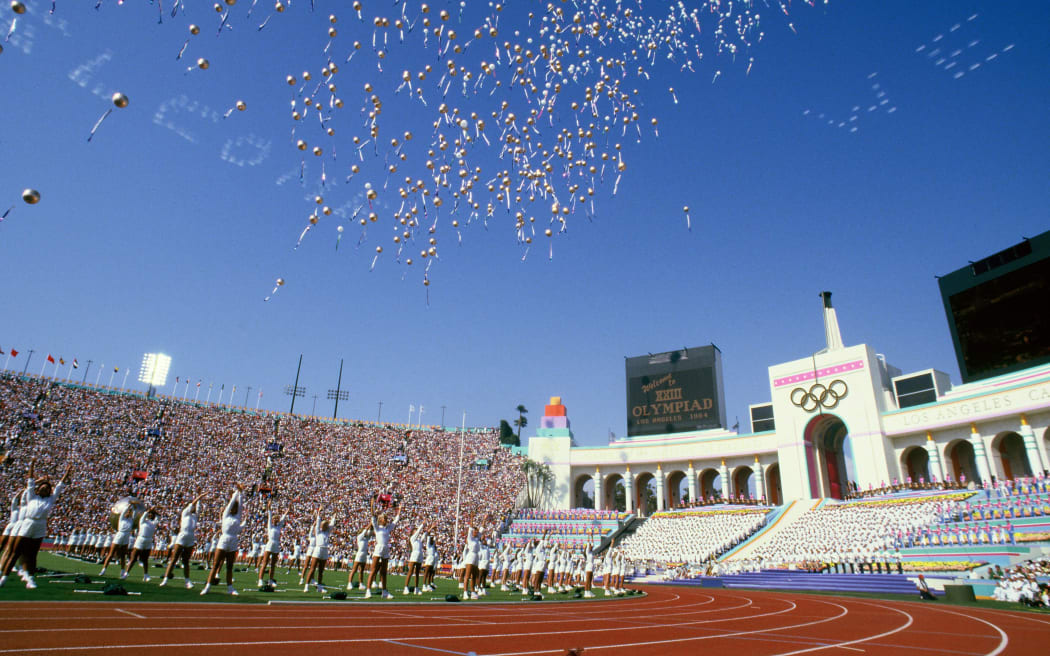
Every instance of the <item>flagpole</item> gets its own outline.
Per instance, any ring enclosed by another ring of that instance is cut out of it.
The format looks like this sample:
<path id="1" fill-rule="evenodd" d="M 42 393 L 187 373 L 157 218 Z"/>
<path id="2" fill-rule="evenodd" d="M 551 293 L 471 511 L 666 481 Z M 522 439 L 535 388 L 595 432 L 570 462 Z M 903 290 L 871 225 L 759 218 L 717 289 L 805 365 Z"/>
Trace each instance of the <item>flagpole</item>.
<path id="1" fill-rule="evenodd" d="M 173 383 L 172 397 L 174 398 L 176 395 L 176 389 L 178 382 L 179 382 L 177 377 L 175 383 Z"/>
<path id="2" fill-rule="evenodd" d="M 210 398 L 212 390 L 213 384 L 214 383 L 209 383 L 208 393 L 206 399 L 206 404 L 210 403 Z"/>
<path id="3" fill-rule="evenodd" d="M 107 388 L 112 389 L 113 385 L 113 380 L 115 376 L 118 371 L 118 368 L 114 368 L 113 372 L 111 373 L 111 377 L 108 383 L 108 384 Z"/>
<path id="4" fill-rule="evenodd" d="M 89 371 L 90 367 L 93 362 L 94 361 L 89 359 L 82 378 L 82 384 L 86 384 L 86 377 Z"/>
<path id="5" fill-rule="evenodd" d="M 122 384 L 122 389 L 126 389 L 126 381 L 130 371 L 129 369 L 126 369 Z"/>
<path id="6" fill-rule="evenodd" d="M 72 377 L 73 365 L 71 362 L 67 377 L 68 380 L 72 381 Z"/>
<path id="7" fill-rule="evenodd" d="M 200 380 L 197 385 L 196 390 L 194 401 L 195 403 L 199 400 L 200 386 Z"/>
<path id="8" fill-rule="evenodd" d="M 24 376 L 28 367 L 29 361 L 30 363 L 31 358 L 35 351 L 31 348 L 28 352 L 26 363 L 23 370 L 22 375 Z"/>
<path id="9" fill-rule="evenodd" d="M 263 394 L 262 390 L 260 388 L 257 399 L 256 410 L 260 409 L 259 408 L 259 405 L 261 401 L 261 398 Z"/>
<path id="10" fill-rule="evenodd" d="M 55 369 L 53 375 L 54 380 L 58 380 L 60 363 L 59 362 L 55 362 Z"/>
<path id="11" fill-rule="evenodd" d="M 7 356 L 5 362 L 4 368 L 5 372 L 8 368 L 8 365 L 10 361 L 11 356 L 10 351 L 10 349 L 7 353 Z"/>
<path id="12" fill-rule="evenodd" d="M 459 526 L 460 518 L 460 505 L 462 485 L 462 460 L 463 458 L 465 423 L 466 414 L 464 410 L 462 418 L 462 422 L 460 436 L 459 457 L 458 462 L 458 474 L 456 498 L 455 524 L 454 531 L 454 553 L 458 553 Z"/>
<path id="13" fill-rule="evenodd" d="M 188 395 L 188 391 L 189 379 L 186 379 L 185 385 L 184 388 L 184 393 L 183 397 L 184 401 L 186 399 Z"/>
<path id="14" fill-rule="evenodd" d="M 43 377 L 45 368 L 46 368 L 47 360 L 45 359 L 42 365 L 41 371 L 40 373 L 40 377 Z"/>

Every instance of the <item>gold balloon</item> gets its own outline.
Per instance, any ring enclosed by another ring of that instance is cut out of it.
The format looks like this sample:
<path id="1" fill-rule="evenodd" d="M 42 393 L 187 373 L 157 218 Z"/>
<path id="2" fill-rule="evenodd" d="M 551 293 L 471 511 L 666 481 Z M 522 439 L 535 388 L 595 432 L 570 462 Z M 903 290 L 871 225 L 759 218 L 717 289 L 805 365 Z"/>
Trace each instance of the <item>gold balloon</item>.
<path id="1" fill-rule="evenodd" d="M 235 5 L 237 0 L 225 0 L 225 4 L 227 4 L 228 6 L 232 6 Z"/>
<path id="2" fill-rule="evenodd" d="M 11 2 L 11 8 L 13 12 L 20 15 L 26 13 L 26 9 L 25 4 L 19 1 L 15 0 Z"/>
<path id="3" fill-rule="evenodd" d="M 321 148 L 317 146 L 315 146 L 312 151 L 315 156 L 321 156 L 323 152 Z"/>
<path id="4" fill-rule="evenodd" d="M 376 249 L 377 254 L 384 252 L 382 246 L 377 246 Z"/>
<path id="5" fill-rule="evenodd" d="M 330 38 L 334 38 L 337 34 L 337 32 L 336 28 L 332 27 L 328 29 L 328 34 Z"/>
<path id="6" fill-rule="evenodd" d="M 207 70 L 210 65 L 207 59 L 203 58 L 199 58 L 197 61 L 197 67 L 203 70 Z"/>
<path id="7" fill-rule="evenodd" d="M 111 99 L 114 105 L 119 108 L 125 108 L 129 105 L 129 100 L 127 96 L 121 92 L 117 92 L 112 95 Z"/>
<path id="8" fill-rule="evenodd" d="M 244 101 L 238 100 L 235 105 L 237 110 L 242 111 L 246 110 L 246 104 Z"/>
<path id="9" fill-rule="evenodd" d="M 279 13 L 283 12 L 285 9 L 285 5 L 280 2 L 275 3 L 275 10 Z"/>
<path id="10" fill-rule="evenodd" d="M 196 35 L 199 34 L 200 30 L 199 26 L 195 24 L 191 24 L 189 27 L 189 31 L 192 35 Z"/>
<path id="11" fill-rule="evenodd" d="M 323 204 L 324 200 L 322 196 L 318 195 L 314 197 L 314 202 L 318 205 L 319 205 Z"/>
<path id="12" fill-rule="evenodd" d="M 286 283 L 285 282 L 283 278 L 277 278 L 276 281 L 276 285 L 278 286 L 282 286 Z"/>
<path id="13" fill-rule="evenodd" d="M 337 21 L 337 17 L 333 14 L 334 15 L 330 15 L 329 18 L 330 23 L 335 24 Z"/>
<path id="14" fill-rule="evenodd" d="M 297 143 L 297 148 L 300 150 L 306 150 L 307 146 L 306 142 L 302 140 L 298 140 Z"/>
<path id="15" fill-rule="evenodd" d="M 293 75 L 288 75 L 286 78 L 286 82 L 290 85 L 295 85 L 296 83 L 296 79 Z"/>
<path id="16" fill-rule="evenodd" d="M 328 206 L 324 206 L 322 210 L 322 213 L 327 216 L 331 215 L 332 211 L 330 207 Z"/>
<path id="17" fill-rule="evenodd" d="M 315 214 L 311 214 L 309 218 L 309 223 L 313 225 L 317 224 L 319 219 L 319 217 Z"/>
<path id="18" fill-rule="evenodd" d="M 40 194 L 37 190 L 26 188 L 22 193 L 22 198 L 25 203 L 32 205 L 37 203 L 40 199 Z"/>

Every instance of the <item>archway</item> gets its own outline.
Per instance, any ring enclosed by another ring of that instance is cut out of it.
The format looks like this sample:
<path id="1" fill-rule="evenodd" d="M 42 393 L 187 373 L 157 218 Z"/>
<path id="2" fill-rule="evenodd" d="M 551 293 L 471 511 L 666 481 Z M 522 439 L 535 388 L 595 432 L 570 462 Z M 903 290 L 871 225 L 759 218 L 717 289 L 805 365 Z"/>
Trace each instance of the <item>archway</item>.
<path id="1" fill-rule="evenodd" d="M 623 477 L 619 474 L 615 473 L 606 477 L 603 484 L 604 509 L 613 510 L 620 512 L 626 512 L 626 486 Z"/>
<path id="2" fill-rule="evenodd" d="M 588 474 L 578 476 L 574 485 L 573 502 L 573 508 L 595 509 L 594 488 L 594 481 L 592 476 Z"/>
<path id="3" fill-rule="evenodd" d="M 706 500 L 714 499 L 721 496 L 720 474 L 718 470 L 710 468 L 704 470 L 699 474 L 700 492 L 701 497 Z"/>
<path id="4" fill-rule="evenodd" d="M 1032 475 L 1032 471 L 1025 448 L 1023 439 L 1017 432 L 1006 432 L 996 435 L 992 442 L 992 448 L 998 454 L 999 473 L 1003 481 L 1021 477 L 1028 477 Z"/>
<path id="5" fill-rule="evenodd" d="M 783 503 L 783 494 L 779 466 L 778 462 L 767 467 L 765 476 L 766 488 L 766 498 L 768 503 L 775 506 Z"/>
<path id="6" fill-rule="evenodd" d="M 902 478 L 906 480 L 910 478 L 913 483 L 919 483 L 920 479 L 930 481 L 929 462 L 929 456 L 925 447 L 919 446 L 913 446 L 907 448 L 901 455 L 901 464 Z"/>
<path id="7" fill-rule="evenodd" d="M 636 511 L 640 517 L 648 517 L 656 510 L 656 501 L 655 478 L 653 474 L 648 472 L 643 472 L 636 477 L 634 490 L 635 496 L 635 505 Z"/>
<path id="8" fill-rule="evenodd" d="M 827 497 L 843 499 L 848 490 L 848 469 L 846 459 L 846 442 L 848 435 L 848 429 L 842 420 L 834 415 L 827 414 L 814 417 L 807 425 L 805 432 L 805 440 L 807 444 L 807 462 L 809 470 L 811 494 L 814 498 Z"/>
<path id="9" fill-rule="evenodd" d="M 979 477 L 973 445 L 969 441 L 960 439 L 949 443 L 946 449 L 947 460 L 951 466 L 951 474 L 954 481 L 961 481 L 965 475 L 965 481 L 979 481 Z"/>
<path id="10" fill-rule="evenodd" d="M 685 500 L 694 501 L 688 498 L 688 480 L 684 471 L 676 470 L 667 475 L 665 492 L 667 497 L 665 508 L 672 509 L 677 507 Z"/>
<path id="11" fill-rule="evenodd" d="M 753 479 L 753 472 L 750 466 L 742 466 L 735 469 L 732 475 L 732 489 L 731 493 L 734 499 L 741 497 L 748 498 L 753 497 L 752 491 Z"/>

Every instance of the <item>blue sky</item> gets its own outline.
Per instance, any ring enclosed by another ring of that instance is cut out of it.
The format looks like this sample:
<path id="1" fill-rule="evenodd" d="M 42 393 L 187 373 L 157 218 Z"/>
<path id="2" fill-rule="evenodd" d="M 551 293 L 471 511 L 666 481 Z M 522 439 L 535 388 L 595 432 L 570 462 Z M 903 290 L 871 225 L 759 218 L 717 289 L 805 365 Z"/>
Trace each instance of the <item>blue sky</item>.
<path id="1" fill-rule="evenodd" d="M 718 51 L 712 23 L 705 21 L 691 72 L 661 56 L 643 78 L 631 74 L 621 84 L 638 100 L 643 139 L 615 134 L 628 167 L 612 196 L 613 174 L 596 187 L 594 216 L 576 210 L 553 240 L 538 234 L 525 259 L 508 214 L 498 207 L 486 230 L 478 219 L 453 231 L 447 203 L 436 234 L 440 257 L 422 286 L 423 266 L 395 262 L 391 214 L 398 209 L 395 177 L 384 191 L 383 153 L 358 160 L 349 136 L 367 136 L 365 83 L 382 99 L 381 142 L 411 130 L 413 150 L 396 175 L 421 178 L 438 97 L 439 53 L 415 31 L 400 45 L 392 28 L 382 75 L 371 47 L 372 24 L 358 22 L 348 3 L 297 0 L 258 31 L 273 5 L 239 0 L 218 37 L 220 18 L 207 3 L 186 2 L 186 11 L 158 22 L 156 4 L 106 1 L 97 12 L 89 2 L 28 2 L 1 54 L 0 209 L 15 206 L 0 226 L 0 273 L 5 281 L 0 348 L 22 351 L 10 366 L 20 369 L 31 347 L 37 373 L 44 353 L 136 369 L 143 352 L 160 350 L 173 356 L 172 375 L 227 388 L 263 390 L 262 407 L 284 409 L 300 352 L 308 397 L 296 408 L 328 413 L 341 357 L 351 400 L 340 404 L 340 416 L 371 419 L 406 421 L 410 404 L 425 406 L 424 422 L 459 423 L 493 425 L 524 403 L 535 426 L 549 395 L 562 395 L 579 442 L 593 445 L 625 433 L 624 356 L 711 343 L 722 349 L 729 423 L 769 397 L 766 367 L 822 348 L 819 290 L 832 289 L 846 343 L 869 343 L 904 371 L 936 366 L 959 378 L 934 277 L 1047 229 L 1050 77 L 1050 5 L 1044 2 L 792 2 L 786 17 L 775 4 L 754 3 L 763 35 L 733 57 Z M 303 102 L 284 77 L 313 71 L 309 91 L 320 81 L 332 12 L 339 30 L 330 47 L 343 112 L 332 114 L 333 139 L 320 132 L 316 116 L 292 122 L 290 101 Z M 509 2 L 500 13 L 500 42 L 536 37 L 542 3 Z M 484 4 L 437 1 L 431 15 L 447 7 L 462 43 L 491 10 Z M 446 103 L 484 116 L 501 95 L 521 117 L 533 106 L 519 95 L 455 94 Z M 379 191 L 376 223 L 359 247 L 360 226 L 338 215 L 361 205 L 366 181 Z M 427 108 L 396 93 L 401 71 L 427 64 L 435 67 L 425 85 Z M 484 182 L 510 163 L 478 144 L 470 155 Z M 112 111 L 89 144 L 85 139 L 116 90 L 129 95 L 130 106 Z M 332 209 L 294 249 L 319 192 Z M 493 57 L 490 39 L 455 59 L 469 68 Z M 365 17 L 400 15 L 400 3 L 366 1 Z M 567 88 L 551 119 L 575 130 Z M 33 207 L 19 200 L 22 188 L 38 188 L 43 200 Z M 322 158 L 295 149 L 298 138 L 326 148 Z M 635 13 L 650 14 L 663 3 L 630 3 Z M 190 22 L 201 26 L 178 62 Z M 262 302 L 279 276 L 287 282 L 270 302 Z M 189 69 L 199 56 L 210 60 L 208 70 Z M 248 109 L 222 117 L 240 99 Z M 15 16 L 3 7 L 4 34 Z M 346 63 L 355 39 L 365 45 Z M 353 162 L 362 170 L 344 183 Z M 336 225 L 346 229 L 336 251 Z M 370 272 L 377 244 L 385 249 Z M 657 138 L 647 120 L 659 119 Z"/>

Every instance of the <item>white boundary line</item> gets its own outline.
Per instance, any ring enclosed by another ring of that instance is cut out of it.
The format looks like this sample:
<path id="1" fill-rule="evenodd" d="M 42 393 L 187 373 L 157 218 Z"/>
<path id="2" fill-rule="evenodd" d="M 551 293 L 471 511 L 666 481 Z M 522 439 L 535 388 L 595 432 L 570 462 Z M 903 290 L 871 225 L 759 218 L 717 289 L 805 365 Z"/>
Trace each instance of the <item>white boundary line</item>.
<path id="1" fill-rule="evenodd" d="M 123 613 L 130 616 L 141 619 L 147 619 L 146 616 L 130 611 L 120 608 L 113 609 L 118 612 Z"/>

